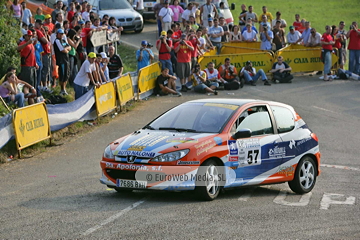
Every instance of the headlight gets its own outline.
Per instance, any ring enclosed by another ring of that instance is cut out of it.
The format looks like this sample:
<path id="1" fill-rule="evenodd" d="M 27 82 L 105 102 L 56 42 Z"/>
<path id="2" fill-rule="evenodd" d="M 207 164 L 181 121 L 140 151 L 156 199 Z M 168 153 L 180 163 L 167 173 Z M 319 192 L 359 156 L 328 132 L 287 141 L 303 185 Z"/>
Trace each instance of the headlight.
<path id="1" fill-rule="evenodd" d="M 141 18 L 140 17 L 136 17 L 135 20 L 141 20 Z"/>
<path id="2" fill-rule="evenodd" d="M 182 150 L 168 153 L 161 155 L 160 155 L 152 159 L 151 161 L 158 162 L 166 162 L 175 161 L 182 158 L 188 154 L 189 150 L 190 149 L 186 149 Z"/>
<path id="3" fill-rule="evenodd" d="M 115 159 L 115 158 L 110 147 L 110 146 L 111 145 L 107 146 L 105 150 L 103 155 L 105 159 L 106 158 L 111 159 Z"/>

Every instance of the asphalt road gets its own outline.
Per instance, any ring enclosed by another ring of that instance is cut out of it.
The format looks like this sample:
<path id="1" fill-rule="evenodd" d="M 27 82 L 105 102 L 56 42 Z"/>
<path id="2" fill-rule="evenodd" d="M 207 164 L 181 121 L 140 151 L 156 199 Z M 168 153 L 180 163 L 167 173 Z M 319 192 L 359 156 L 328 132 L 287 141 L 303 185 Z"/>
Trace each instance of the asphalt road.
<path id="1" fill-rule="evenodd" d="M 0 166 L 0 239 L 90 239 L 153 239 L 157 238 L 178 239 L 232 239 L 236 238 L 265 239 L 360 239 L 359 224 L 360 174 L 358 129 L 360 116 L 359 82 L 341 80 L 330 82 L 324 82 L 314 77 L 296 77 L 292 84 L 277 84 L 269 87 L 259 84 L 255 87 L 247 86 L 231 95 L 224 90 L 217 96 L 207 96 L 190 92 L 181 97 L 155 97 L 143 102 L 133 110 L 125 114 L 120 114 L 109 124 L 94 128 L 92 132 L 75 137 L 61 146 L 50 148 L 44 153 L 30 159 L 18 160 Z M 292 105 L 318 136 L 322 155 L 322 173 L 311 193 L 303 196 L 293 194 L 286 183 L 264 187 L 236 189 L 227 191 L 211 202 L 201 202 L 195 199 L 192 192 L 154 192 L 136 191 L 132 193 L 120 194 L 99 183 L 101 173 L 99 163 L 104 149 L 108 143 L 143 126 L 156 116 L 167 109 L 185 101 L 204 97 L 217 98 L 251 98 L 280 101 Z"/>

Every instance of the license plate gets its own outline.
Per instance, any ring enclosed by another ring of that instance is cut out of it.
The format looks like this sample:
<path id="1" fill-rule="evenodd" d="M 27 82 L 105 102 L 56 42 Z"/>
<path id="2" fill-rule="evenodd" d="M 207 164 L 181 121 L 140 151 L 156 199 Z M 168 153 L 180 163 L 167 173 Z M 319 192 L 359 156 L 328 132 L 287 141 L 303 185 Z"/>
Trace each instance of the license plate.
<path id="1" fill-rule="evenodd" d="M 147 182 L 145 181 L 128 180 L 124 179 L 117 179 L 117 187 L 130 188 L 132 188 L 145 189 L 147 185 Z"/>

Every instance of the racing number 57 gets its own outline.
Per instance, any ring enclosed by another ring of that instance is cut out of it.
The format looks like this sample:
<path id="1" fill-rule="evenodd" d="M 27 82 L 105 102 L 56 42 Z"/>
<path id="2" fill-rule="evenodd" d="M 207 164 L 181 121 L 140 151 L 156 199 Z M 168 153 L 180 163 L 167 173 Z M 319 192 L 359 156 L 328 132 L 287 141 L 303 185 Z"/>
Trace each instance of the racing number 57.
<path id="1" fill-rule="evenodd" d="M 259 150 L 257 149 L 255 150 L 250 150 L 249 149 L 247 158 L 248 164 L 257 163 L 259 152 Z"/>

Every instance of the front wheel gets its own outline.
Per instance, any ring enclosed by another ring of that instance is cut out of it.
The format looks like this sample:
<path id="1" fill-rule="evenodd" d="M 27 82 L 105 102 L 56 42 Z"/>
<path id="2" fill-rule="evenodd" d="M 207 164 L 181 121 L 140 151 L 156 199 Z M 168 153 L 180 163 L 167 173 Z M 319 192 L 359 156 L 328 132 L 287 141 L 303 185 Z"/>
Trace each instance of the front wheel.
<path id="1" fill-rule="evenodd" d="M 219 179 L 220 174 L 221 174 L 217 163 L 213 160 L 208 160 L 210 161 L 206 161 L 203 165 L 201 165 L 197 174 L 196 187 L 195 191 L 202 200 L 211 201 L 215 199 L 219 194 L 221 189 L 221 185 L 220 183 L 221 179 Z"/>
<path id="2" fill-rule="evenodd" d="M 144 25 L 143 25 L 141 29 L 137 30 L 134 30 L 135 33 L 141 33 L 143 31 Z"/>
<path id="3" fill-rule="evenodd" d="M 295 173 L 294 179 L 292 181 L 288 182 L 290 189 L 296 193 L 301 194 L 307 193 L 311 191 L 314 187 L 316 182 L 317 170 L 317 168 L 315 162 L 311 157 L 307 156 L 304 156 L 300 161 L 297 166 Z"/>

